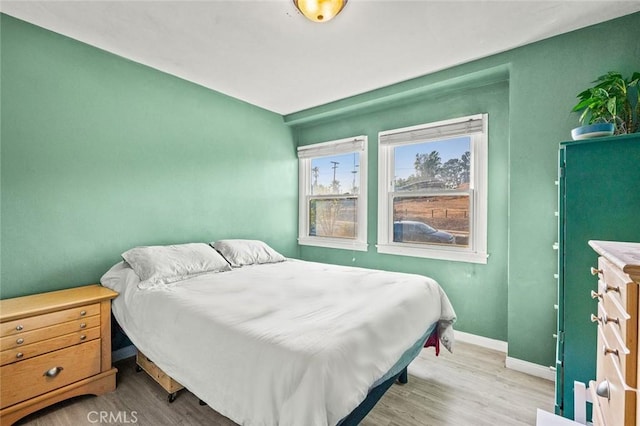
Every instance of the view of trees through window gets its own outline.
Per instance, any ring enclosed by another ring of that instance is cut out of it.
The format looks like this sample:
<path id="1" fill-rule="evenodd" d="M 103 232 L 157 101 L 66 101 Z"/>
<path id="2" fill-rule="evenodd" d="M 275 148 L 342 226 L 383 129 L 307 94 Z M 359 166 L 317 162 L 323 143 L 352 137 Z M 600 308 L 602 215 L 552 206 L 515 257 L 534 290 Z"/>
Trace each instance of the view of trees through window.
<path id="1" fill-rule="evenodd" d="M 466 136 L 451 139 L 401 145 L 394 147 L 393 242 L 454 245 L 466 247 L 469 243 L 470 222 L 471 138 Z M 312 158 L 309 195 L 309 236 L 315 236 L 353 239 L 357 238 L 357 203 L 360 181 L 358 152 L 345 154 Z"/>
<path id="2" fill-rule="evenodd" d="M 311 171 L 309 207 L 309 236 L 318 236 L 355 239 L 357 228 L 357 196 L 359 192 L 360 179 L 359 168 L 359 153 L 355 153 L 313 158 L 311 162 Z"/>
<path id="3" fill-rule="evenodd" d="M 460 137 L 446 140 L 403 145 L 394 148 L 394 191 L 393 200 L 394 242 L 405 242 L 431 244 L 453 244 L 457 246 L 468 246 L 470 226 L 470 186 L 471 172 L 470 137 Z"/>

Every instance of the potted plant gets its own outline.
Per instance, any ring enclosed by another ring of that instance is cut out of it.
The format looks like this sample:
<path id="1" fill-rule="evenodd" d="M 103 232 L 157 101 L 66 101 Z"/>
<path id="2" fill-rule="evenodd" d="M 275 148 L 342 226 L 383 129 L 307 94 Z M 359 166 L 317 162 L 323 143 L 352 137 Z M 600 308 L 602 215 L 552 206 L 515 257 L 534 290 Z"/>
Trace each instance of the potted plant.
<path id="1" fill-rule="evenodd" d="M 584 125 L 572 130 L 572 139 L 581 139 L 591 137 L 640 132 L 640 103 L 638 102 L 640 81 L 640 72 L 634 72 L 630 79 L 625 79 L 620 73 L 611 71 L 599 77 L 594 81 L 595 85 L 578 94 L 579 102 L 573 107 L 572 112 L 581 112 L 579 121 Z"/>

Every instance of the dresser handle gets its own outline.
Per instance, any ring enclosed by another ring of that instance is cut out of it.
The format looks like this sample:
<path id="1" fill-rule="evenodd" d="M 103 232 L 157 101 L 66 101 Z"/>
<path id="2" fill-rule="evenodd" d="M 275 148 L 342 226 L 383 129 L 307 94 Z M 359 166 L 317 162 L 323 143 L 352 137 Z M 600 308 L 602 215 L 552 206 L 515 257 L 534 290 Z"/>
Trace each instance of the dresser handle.
<path id="1" fill-rule="evenodd" d="M 20 338 L 16 340 L 16 344 L 20 345 L 24 343 L 24 339 L 22 338 Z"/>
<path id="2" fill-rule="evenodd" d="M 86 311 L 84 310 L 80 312 L 80 316 L 85 316 L 86 315 Z"/>
<path id="3" fill-rule="evenodd" d="M 598 293 L 592 290 L 591 293 L 591 298 L 594 299 L 601 298 L 603 297 L 602 293 Z"/>
<path id="4" fill-rule="evenodd" d="M 619 318 L 613 318 L 609 317 L 605 314 L 604 313 L 602 319 L 603 323 L 607 323 L 611 322 L 616 324 L 619 325 L 620 323 Z"/>
<path id="5" fill-rule="evenodd" d="M 619 318 L 613 318 L 609 317 L 605 314 L 604 314 L 600 317 L 597 316 L 593 314 L 591 314 L 591 321 L 594 322 L 599 322 L 603 324 L 604 325 L 607 323 L 611 322 L 619 325 L 620 323 Z"/>
<path id="6" fill-rule="evenodd" d="M 595 276 L 596 275 L 602 274 L 602 270 L 601 269 L 597 269 L 593 267 L 591 267 L 590 270 L 591 274 Z"/>
<path id="7" fill-rule="evenodd" d="M 615 292 L 620 293 L 620 288 L 618 287 L 611 286 L 607 286 L 606 288 L 606 292 L 610 292 L 611 291 Z"/>
<path id="8" fill-rule="evenodd" d="M 63 369 L 62 367 L 54 367 L 44 372 L 43 376 L 44 376 L 52 378 L 57 376 Z"/>
<path id="9" fill-rule="evenodd" d="M 19 359 L 23 357 L 23 353 L 22 352 L 18 352 L 16 355 L 16 358 Z"/>
<path id="10" fill-rule="evenodd" d="M 610 399 L 610 386 L 608 380 L 606 380 L 606 379 L 596 386 L 596 394 L 601 397 L 605 398 Z"/>
<path id="11" fill-rule="evenodd" d="M 605 356 L 609 354 L 613 354 L 617 356 L 619 356 L 619 352 L 617 349 L 613 349 L 606 347 L 608 346 L 603 345 L 603 352 L 604 356 Z"/>
<path id="12" fill-rule="evenodd" d="M 81 330 L 82 329 L 86 328 L 86 323 L 81 323 L 80 326 Z"/>
<path id="13" fill-rule="evenodd" d="M 86 335 L 81 335 L 80 338 L 80 340 L 85 340 L 86 339 Z"/>
<path id="14" fill-rule="evenodd" d="M 18 331 L 19 331 L 23 330 L 23 326 L 22 325 L 18 325 L 14 328 Z"/>

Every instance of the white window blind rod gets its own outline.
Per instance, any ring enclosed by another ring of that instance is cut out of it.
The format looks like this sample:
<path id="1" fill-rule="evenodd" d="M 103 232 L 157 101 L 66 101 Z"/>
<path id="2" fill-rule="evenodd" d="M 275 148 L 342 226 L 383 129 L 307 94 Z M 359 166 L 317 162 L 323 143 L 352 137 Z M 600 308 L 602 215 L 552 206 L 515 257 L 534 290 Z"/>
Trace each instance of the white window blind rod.
<path id="1" fill-rule="evenodd" d="M 481 133 L 484 131 L 484 122 L 482 114 L 480 114 L 460 119 L 446 120 L 425 125 L 415 126 L 387 131 L 379 132 L 379 138 L 380 144 L 387 145 L 403 144 L 415 142 L 422 142 L 430 140 L 437 140 Z"/>
<path id="2" fill-rule="evenodd" d="M 297 148 L 298 156 L 300 159 L 304 158 L 321 157 L 335 155 L 357 151 L 363 151 L 365 148 L 365 136 L 357 136 L 359 137 L 343 139 L 329 142 L 315 144 L 307 146 L 301 146 Z"/>

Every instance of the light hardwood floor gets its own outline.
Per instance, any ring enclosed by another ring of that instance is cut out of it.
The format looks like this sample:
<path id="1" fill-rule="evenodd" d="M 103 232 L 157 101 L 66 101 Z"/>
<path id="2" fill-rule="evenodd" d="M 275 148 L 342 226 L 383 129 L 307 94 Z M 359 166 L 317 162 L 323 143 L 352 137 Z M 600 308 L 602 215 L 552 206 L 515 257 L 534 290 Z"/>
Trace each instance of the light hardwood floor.
<path id="1" fill-rule="evenodd" d="M 438 357 L 434 357 L 433 348 L 425 349 L 409 368 L 409 384 L 393 385 L 361 424 L 365 426 L 396 426 L 535 425 L 536 408 L 553 411 L 553 382 L 504 368 L 504 354 L 472 345 L 458 342 L 452 355 L 443 349 Z M 134 357 L 115 363 L 119 371 L 116 391 L 99 397 L 85 396 L 57 404 L 23 419 L 17 424 L 35 426 L 55 426 L 108 424 L 157 426 L 166 425 L 208 425 L 235 426 L 235 424 L 206 406 L 200 406 L 197 397 L 187 391 L 181 391 L 174 403 L 169 405 L 165 391 L 143 372 L 136 374 Z M 104 422 L 97 422 L 101 414 L 103 418 Z"/>

